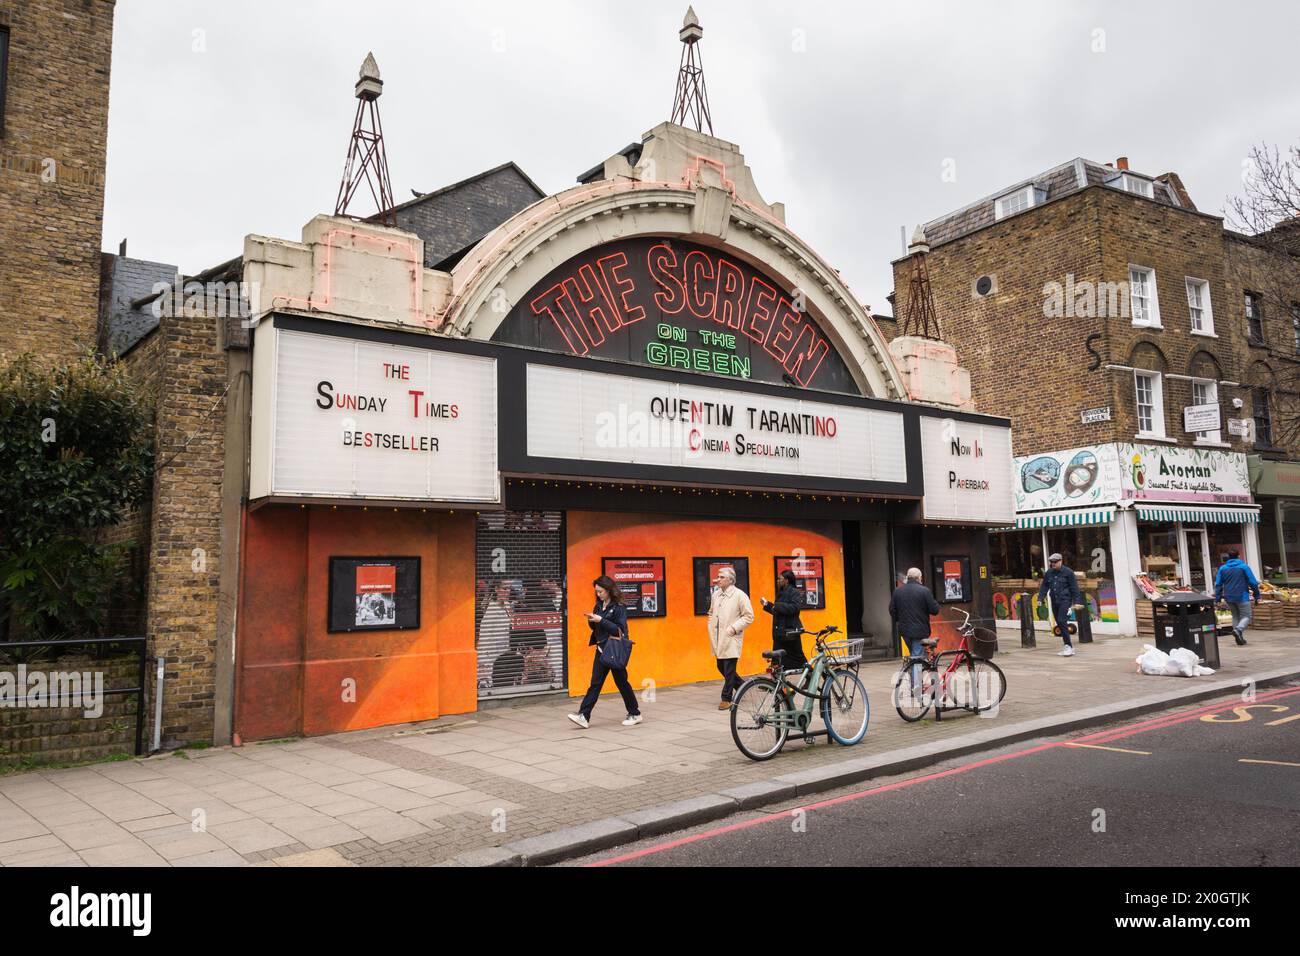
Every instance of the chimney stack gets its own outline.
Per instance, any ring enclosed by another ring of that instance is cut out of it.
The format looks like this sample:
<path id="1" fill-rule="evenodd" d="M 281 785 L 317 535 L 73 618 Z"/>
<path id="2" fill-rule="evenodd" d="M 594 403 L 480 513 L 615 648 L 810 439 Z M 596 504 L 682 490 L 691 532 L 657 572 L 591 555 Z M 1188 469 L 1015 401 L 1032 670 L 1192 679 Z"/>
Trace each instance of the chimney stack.
<path id="1" fill-rule="evenodd" d="M 1128 156 L 1123 156 L 1116 158 L 1115 165 L 1117 169 L 1127 171 L 1129 168 Z"/>

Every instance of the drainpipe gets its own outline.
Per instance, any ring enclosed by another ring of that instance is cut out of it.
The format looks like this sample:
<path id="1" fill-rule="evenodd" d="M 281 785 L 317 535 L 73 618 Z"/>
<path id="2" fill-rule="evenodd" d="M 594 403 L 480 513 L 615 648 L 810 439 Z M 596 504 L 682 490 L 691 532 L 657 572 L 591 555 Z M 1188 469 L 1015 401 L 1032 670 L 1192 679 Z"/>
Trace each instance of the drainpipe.
<path id="1" fill-rule="evenodd" d="M 161 750 L 161 732 L 163 692 L 165 669 L 165 659 L 159 655 L 157 662 L 155 700 L 155 721 L 151 753 L 155 753 Z"/>

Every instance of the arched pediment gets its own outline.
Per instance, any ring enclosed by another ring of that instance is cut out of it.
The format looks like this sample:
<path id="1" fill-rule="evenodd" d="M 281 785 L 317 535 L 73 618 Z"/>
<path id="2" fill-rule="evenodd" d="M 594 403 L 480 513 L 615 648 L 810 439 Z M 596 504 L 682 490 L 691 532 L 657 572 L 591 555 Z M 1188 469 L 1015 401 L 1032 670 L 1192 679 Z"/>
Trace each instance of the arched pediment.
<path id="1" fill-rule="evenodd" d="M 895 399 L 904 396 L 902 383 L 875 322 L 833 269 L 780 221 L 735 198 L 723 177 L 721 186 L 700 181 L 694 184 L 647 183 L 631 179 L 602 180 L 549 197 L 520 212 L 482 240 L 452 271 L 452 293 L 442 326 L 444 332 L 482 340 L 494 338 L 503 322 L 554 270 L 594 249 L 624 240 L 655 238 L 681 241 L 683 251 L 695 245 L 718 250 L 743 268 L 768 277 L 786 298 L 797 301 L 847 367 L 858 393 Z"/>

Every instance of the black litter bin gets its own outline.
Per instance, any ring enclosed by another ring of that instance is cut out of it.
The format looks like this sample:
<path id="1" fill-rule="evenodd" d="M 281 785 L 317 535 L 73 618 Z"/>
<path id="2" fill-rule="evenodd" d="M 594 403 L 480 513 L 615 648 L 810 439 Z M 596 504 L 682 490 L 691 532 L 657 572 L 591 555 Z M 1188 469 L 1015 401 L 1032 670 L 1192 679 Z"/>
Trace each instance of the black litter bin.
<path id="1" fill-rule="evenodd" d="M 1157 648 L 1166 653 L 1180 647 L 1192 650 L 1204 666 L 1216 669 L 1220 667 L 1216 616 L 1213 597 L 1199 592 L 1173 592 L 1152 601 Z"/>

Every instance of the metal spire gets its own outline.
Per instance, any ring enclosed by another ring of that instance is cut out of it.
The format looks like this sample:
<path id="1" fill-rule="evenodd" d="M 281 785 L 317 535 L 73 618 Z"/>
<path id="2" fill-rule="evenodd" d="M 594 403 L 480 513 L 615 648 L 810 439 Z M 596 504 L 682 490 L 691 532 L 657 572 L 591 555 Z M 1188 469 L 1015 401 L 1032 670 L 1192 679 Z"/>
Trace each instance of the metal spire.
<path id="1" fill-rule="evenodd" d="M 912 273 L 909 283 L 906 312 L 901 331 L 901 336 L 912 336 L 937 340 L 941 339 L 941 332 L 937 316 L 928 272 L 927 259 L 929 248 L 927 238 L 922 227 L 918 225 L 915 230 L 908 251 L 912 260 Z"/>
<path id="2" fill-rule="evenodd" d="M 335 216 L 345 216 L 349 205 L 363 179 L 368 186 L 378 211 L 373 218 L 386 225 L 396 226 L 393 197 L 377 101 L 382 92 L 382 80 L 373 53 L 368 53 L 360 69 L 355 91 L 358 104 L 345 167 L 336 202 Z"/>
<path id="3" fill-rule="evenodd" d="M 688 7 L 679 35 L 683 48 L 676 89 L 671 122 L 684 126 L 693 125 L 698 132 L 704 132 L 706 125 L 709 136 L 714 134 L 709 110 L 701 57 L 698 53 L 696 45 L 702 36 L 703 30 L 692 7 Z"/>

